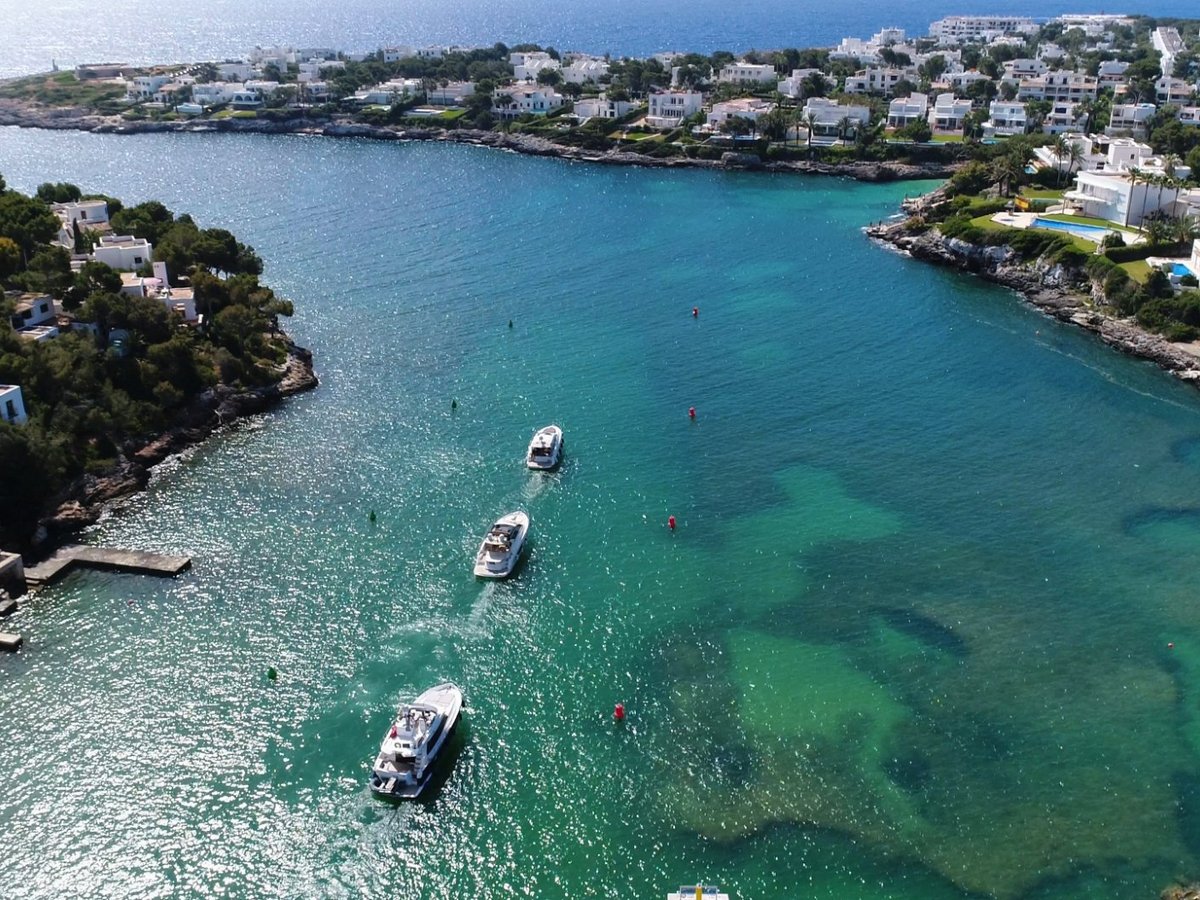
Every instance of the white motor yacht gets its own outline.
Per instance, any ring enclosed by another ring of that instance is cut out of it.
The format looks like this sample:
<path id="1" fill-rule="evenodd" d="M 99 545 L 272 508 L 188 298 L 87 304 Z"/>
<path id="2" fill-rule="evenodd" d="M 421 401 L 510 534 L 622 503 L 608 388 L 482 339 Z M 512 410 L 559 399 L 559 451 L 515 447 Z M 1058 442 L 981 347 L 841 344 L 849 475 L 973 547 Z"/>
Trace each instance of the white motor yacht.
<path id="1" fill-rule="evenodd" d="M 563 430 L 558 426 L 552 424 L 538 430 L 534 435 L 528 447 L 526 462 L 528 468 L 538 470 L 552 470 L 560 464 L 562 458 L 563 444 Z"/>
<path id="2" fill-rule="evenodd" d="M 402 706 L 381 746 L 372 768 L 369 785 L 375 793 L 385 796 L 404 798 L 417 798 L 428 783 L 434 764 L 456 727 L 462 709 L 462 692 L 453 683 L 443 683 L 423 692 L 413 703 Z"/>
<path id="3" fill-rule="evenodd" d="M 479 577 L 499 579 L 509 576 L 516 567 L 530 524 L 529 516 L 524 511 L 515 511 L 500 518 L 489 530 L 482 542 L 475 561 L 474 574 Z"/>

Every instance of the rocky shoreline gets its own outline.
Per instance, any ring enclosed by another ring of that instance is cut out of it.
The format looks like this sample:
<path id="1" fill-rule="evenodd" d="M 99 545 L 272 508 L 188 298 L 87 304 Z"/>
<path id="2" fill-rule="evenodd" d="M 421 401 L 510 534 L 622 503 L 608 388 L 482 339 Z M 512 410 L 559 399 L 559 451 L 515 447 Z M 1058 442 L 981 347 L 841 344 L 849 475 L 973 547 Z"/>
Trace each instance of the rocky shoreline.
<path id="1" fill-rule="evenodd" d="M 909 220 L 870 226 L 864 230 L 872 238 L 922 261 L 966 271 L 1016 291 L 1029 304 L 1057 320 L 1077 326 L 1094 334 L 1106 344 L 1126 354 L 1151 361 L 1181 380 L 1200 386 L 1200 346 L 1174 343 L 1137 325 L 1135 321 L 1110 314 L 1100 307 L 1099 288 L 1056 266 L 1017 261 L 1007 247 L 982 247 L 953 238 L 946 238 L 934 227 L 915 235 L 909 228 Z M 922 206 L 938 200 L 932 194 L 906 205 L 909 214 L 919 214 Z"/>
<path id="2" fill-rule="evenodd" d="M 187 120 L 173 121 L 127 121 L 117 116 L 100 116 L 78 108 L 45 107 L 19 101 L 0 99 L 0 125 L 55 130 L 75 130 L 102 134 L 201 133 L 287 134 L 394 141 L 428 141 L 473 145 L 529 155 L 606 165 L 628 165 L 654 168 L 740 170 L 847 177 L 866 182 L 947 178 L 957 170 L 958 164 L 931 163 L 918 165 L 896 162 L 871 162 L 825 163 L 811 160 L 791 161 L 764 161 L 756 154 L 727 152 L 718 160 L 683 158 L 659 159 L 617 149 L 598 151 L 560 145 L 539 136 L 470 129 L 419 128 L 407 126 L 380 126 L 337 120 L 322 123 L 300 118 L 280 122 L 256 119 Z"/>
<path id="3" fill-rule="evenodd" d="M 217 430 L 243 418 L 264 412 L 290 396 L 315 388 L 319 382 L 314 371 L 311 352 L 287 338 L 287 358 L 281 380 L 269 386 L 247 390 L 239 390 L 226 385 L 219 385 L 204 392 L 182 413 L 174 426 L 148 441 L 127 445 L 115 466 L 100 475 L 85 475 L 75 481 L 57 498 L 54 511 L 41 520 L 39 529 L 29 543 L 36 556 L 51 550 L 75 532 L 96 522 L 113 504 L 145 489 L 149 481 L 152 468 L 168 458 L 203 442 Z"/>

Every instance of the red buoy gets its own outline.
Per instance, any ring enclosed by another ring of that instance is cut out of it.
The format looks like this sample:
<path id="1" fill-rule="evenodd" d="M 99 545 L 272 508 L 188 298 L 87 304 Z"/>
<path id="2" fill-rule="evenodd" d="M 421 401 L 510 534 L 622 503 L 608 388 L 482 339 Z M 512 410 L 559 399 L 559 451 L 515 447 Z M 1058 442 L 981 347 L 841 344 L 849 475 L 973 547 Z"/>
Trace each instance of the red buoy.
<path id="1" fill-rule="evenodd" d="M 672 530 L 674 530 L 676 526 L 676 519 L 674 515 L 670 515 L 668 518 L 668 527 Z"/>
<path id="2" fill-rule="evenodd" d="M 613 717 L 616 722 L 622 722 L 625 717 L 625 709 L 622 702 L 616 702 L 613 713 Z"/>
<path id="3" fill-rule="evenodd" d="M 698 307 L 693 307 L 692 311 L 692 315 L 694 318 L 698 317 Z"/>
<path id="4" fill-rule="evenodd" d="M 696 411 L 694 406 L 689 408 L 688 414 L 691 419 L 696 419 Z"/>

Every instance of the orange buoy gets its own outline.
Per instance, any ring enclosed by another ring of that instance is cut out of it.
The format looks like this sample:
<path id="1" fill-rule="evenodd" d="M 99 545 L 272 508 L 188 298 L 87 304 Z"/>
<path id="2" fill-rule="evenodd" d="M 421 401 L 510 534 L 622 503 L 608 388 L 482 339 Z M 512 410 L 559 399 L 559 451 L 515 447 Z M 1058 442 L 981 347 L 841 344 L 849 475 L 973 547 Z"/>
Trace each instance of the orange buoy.
<path id="1" fill-rule="evenodd" d="M 613 713 L 613 717 L 616 722 L 622 722 L 625 717 L 625 709 L 622 702 L 616 702 Z"/>
<path id="2" fill-rule="evenodd" d="M 668 525 L 669 529 L 674 530 L 676 527 L 676 519 L 674 515 L 670 515 L 668 518 Z"/>
<path id="3" fill-rule="evenodd" d="M 696 411 L 694 406 L 689 408 L 688 414 L 690 418 L 694 420 L 696 417 Z"/>
<path id="4" fill-rule="evenodd" d="M 693 319 L 698 317 L 698 307 L 693 307 L 692 312 Z"/>

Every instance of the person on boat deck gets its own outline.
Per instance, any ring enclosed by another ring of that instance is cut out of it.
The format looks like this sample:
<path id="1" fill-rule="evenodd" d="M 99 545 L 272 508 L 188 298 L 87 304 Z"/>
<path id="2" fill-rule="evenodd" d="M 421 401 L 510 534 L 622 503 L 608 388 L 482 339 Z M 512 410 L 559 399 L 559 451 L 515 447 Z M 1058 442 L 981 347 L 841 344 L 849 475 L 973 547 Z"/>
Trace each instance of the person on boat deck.
<path id="1" fill-rule="evenodd" d="M 389 738 L 394 739 L 397 737 L 397 729 L 395 724 L 393 723 L 389 734 Z"/>

